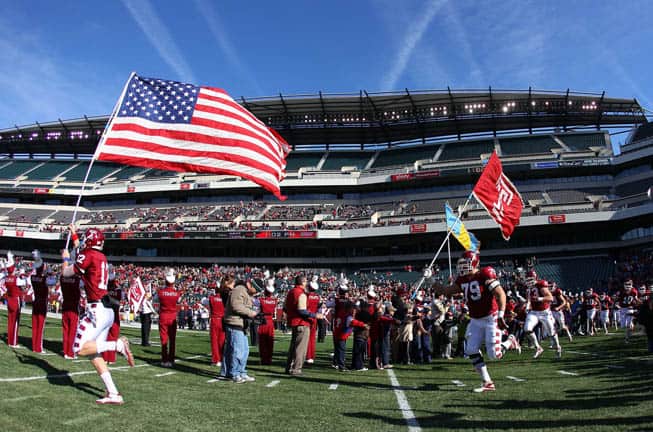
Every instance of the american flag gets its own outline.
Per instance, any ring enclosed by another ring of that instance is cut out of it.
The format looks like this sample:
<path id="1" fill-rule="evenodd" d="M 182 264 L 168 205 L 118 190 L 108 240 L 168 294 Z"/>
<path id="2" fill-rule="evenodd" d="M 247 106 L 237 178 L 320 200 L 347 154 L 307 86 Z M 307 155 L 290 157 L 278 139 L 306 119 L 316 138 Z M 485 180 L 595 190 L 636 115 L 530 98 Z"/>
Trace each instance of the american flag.
<path id="1" fill-rule="evenodd" d="M 141 77 L 133 73 L 126 87 L 118 107 L 96 152 L 98 160 L 172 171 L 234 175 L 250 180 L 271 192 L 280 199 L 285 199 L 280 192 L 279 183 L 284 179 L 288 146 L 282 137 L 233 100 L 224 90 L 161 79 Z"/>

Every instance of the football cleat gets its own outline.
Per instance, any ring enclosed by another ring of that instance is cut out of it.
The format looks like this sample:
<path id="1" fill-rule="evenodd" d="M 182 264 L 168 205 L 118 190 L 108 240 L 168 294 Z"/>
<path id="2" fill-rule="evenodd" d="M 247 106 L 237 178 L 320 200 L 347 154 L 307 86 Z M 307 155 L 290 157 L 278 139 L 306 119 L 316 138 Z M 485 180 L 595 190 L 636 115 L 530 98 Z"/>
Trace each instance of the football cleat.
<path id="1" fill-rule="evenodd" d="M 481 387 L 475 388 L 474 387 L 473 392 L 478 393 L 488 392 L 493 391 L 497 391 L 493 382 L 485 382 Z"/>
<path id="2" fill-rule="evenodd" d="M 562 349 L 559 349 L 556 351 L 555 358 L 559 360 L 560 359 L 562 358 Z"/>
<path id="3" fill-rule="evenodd" d="M 540 357 L 543 353 L 544 352 L 543 348 L 539 347 L 536 350 L 535 354 L 533 356 L 534 359 L 536 359 Z"/>
<path id="4" fill-rule="evenodd" d="M 123 349 L 121 353 L 126 359 L 129 365 L 129 366 L 134 367 L 135 365 L 134 358 L 132 353 L 130 349 L 130 344 L 128 339 L 124 336 L 123 335 L 120 339 L 123 343 Z"/>
<path id="5" fill-rule="evenodd" d="M 233 382 L 236 384 L 240 384 L 248 382 L 242 377 L 243 376 L 233 377 Z"/>
<path id="6" fill-rule="evenodd" d="M 255 378 L 248 375 L 241 375 L 241 378 L 246 382 L 255 382 L 256 380 Z"/>
<path id="7" fill-rule="evenodd" d="M 96 404 L 103 405 L 122 405 L 125 403 L 121 394 L 116 394 L 112 395 L 110 394 L 106 394 L 103 398 L 96 400 Z"/>

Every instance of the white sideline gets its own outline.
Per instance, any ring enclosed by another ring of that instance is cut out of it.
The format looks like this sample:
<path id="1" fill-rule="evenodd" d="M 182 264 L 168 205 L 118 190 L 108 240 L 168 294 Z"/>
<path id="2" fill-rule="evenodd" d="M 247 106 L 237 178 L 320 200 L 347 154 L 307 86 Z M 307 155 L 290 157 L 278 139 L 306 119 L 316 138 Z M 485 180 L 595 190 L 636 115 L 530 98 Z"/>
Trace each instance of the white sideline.
<path id="1" fill-rule="evenodd" d="M 9 382 L 32 381 L 42 379 L 48 379 L 63 378 L 75 376 L 93 374 L 98 374 L 94 369 L 89 371 L 67 372 L 62 374 L 44 375 L 34 376 L 28 377 L 6 378 L 0 378 L 0 382 Z M 118 371 L 132 368 L 129 366 L 123 366 L 119 367 L 108 368 L 112 371 Z M 149 364 L 140 364 L 133 367 L 145 367 L 149 366 Z"/>
<path id="2" fill-rule="evenodd" d="M 172 372 L 169 372 L 158 374 L 153 375 L 156 377 L 163 377 L 175 374 L 177 372 L 170 371 Z"/>
<path id="3" fill-rule="evenodd" d="M 33 395 L 31 396 L 27 396 L 12 398 L 4 399 L 0 402 L 6 403 L 11 402 L 18 402 L 36 398 L 46 397 L 43 395 Z"/>
<path id="4" fill-rule="evenodd" d="M 519 382 L 524 382 L 527 380 L 516 377 L 512 376 L 506 376 L 506 378 L 507 378 L 514 381 Z"/>
<path id="5" fill-rule="evenodd" d="M 560 374 L 565 375 L 576 376 L 580 375 L 578 373 L 565 371 L 563 370 L 558 370 L 557 372 Z"/>
<path id="6" fill-rule="evenodd" d="M 406 422 L 408 427 L 409 432 L 420 432 L 421 428 L 411 408 L 403 391 L 400 386 L 393 369 L 386 369 L 395 393 L 399 407 Z"/>
<path id="7" fill-rule="evenodd" d="M 279 384 L 280 382 L 280 380 L 274 380 L 272 381 L 265 386 L 269 388 L 272 387 L 273 387 Z"/>

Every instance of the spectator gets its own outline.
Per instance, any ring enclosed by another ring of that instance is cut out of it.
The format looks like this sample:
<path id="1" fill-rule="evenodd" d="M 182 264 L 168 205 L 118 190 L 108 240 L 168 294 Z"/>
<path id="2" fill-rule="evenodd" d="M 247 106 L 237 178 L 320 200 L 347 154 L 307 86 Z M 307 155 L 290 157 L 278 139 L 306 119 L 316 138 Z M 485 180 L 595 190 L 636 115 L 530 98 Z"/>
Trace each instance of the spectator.
<path id="1" fill-rule="evenodd" d="M 236 384 L 255 381 L 255 378 L 248 375 L 246 367 L 249 354 L 249 347 L 246 334 L 245 320 L 249 318 L 254 318 L 257 314 L 253 307 L 251 294 L 252 295 L 256 292 L 250 283 L 239 279 L 235 283 L 226 306 L 224 319 L 226 338 L 224 359 L 226 367 L 224 377 L 232 379 Z"/>

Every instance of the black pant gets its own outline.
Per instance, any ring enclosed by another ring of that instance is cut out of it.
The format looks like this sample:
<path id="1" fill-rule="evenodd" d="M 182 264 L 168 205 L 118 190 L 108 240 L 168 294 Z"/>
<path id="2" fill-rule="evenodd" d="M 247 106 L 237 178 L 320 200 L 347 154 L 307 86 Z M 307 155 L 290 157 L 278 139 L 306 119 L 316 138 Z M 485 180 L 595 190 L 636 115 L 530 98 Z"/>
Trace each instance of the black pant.
<path id="1" fill-rule="evenodd" d="M 317 342 L 324 342 L 326 334 L 327 327 L 327 323 L 325 319 L 320 319 L 322 320 L 318 320 L 317 337 Z"/>
<path id="2" fill-rule="evenodd" d="M 367 348 L 367 339 L 354 338 L 354 342 L 352 354 L 352 360 L 351 369 L 355 370 L 359 370 L 364 368 L 365 363 L 364 359 Z"/>
<path id="3" fill-rule="evenodd" d="M 152 320 L 151 317 L 151 313 L 140 313 L 141 329 L 141 346 L 150 346 L 150 340 L 149 342 L 151 328 L 151 324 Z"/>

